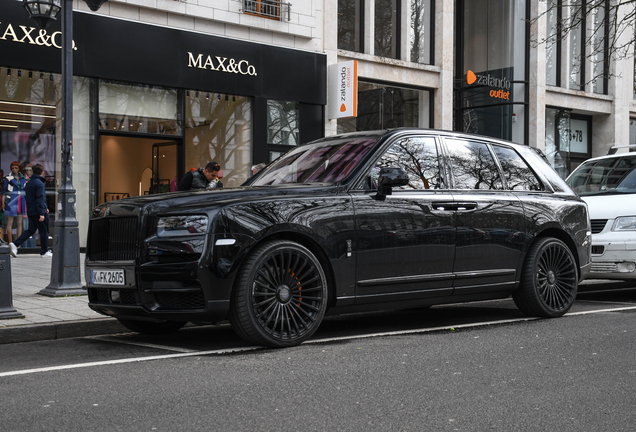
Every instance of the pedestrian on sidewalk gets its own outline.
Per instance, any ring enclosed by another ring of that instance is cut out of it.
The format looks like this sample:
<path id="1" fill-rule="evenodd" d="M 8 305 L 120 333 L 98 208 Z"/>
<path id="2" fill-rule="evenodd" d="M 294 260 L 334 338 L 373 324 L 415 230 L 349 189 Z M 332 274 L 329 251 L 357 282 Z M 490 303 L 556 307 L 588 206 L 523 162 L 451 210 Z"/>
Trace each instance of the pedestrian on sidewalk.
<path id="1" fill-rule="evenodd" d="M 220 164 L 214 161 L 208 163 L 204 169 L 198 168 L 199 169 L 194 169 L 185 174 L 178 186 L 176 190 L 180 191 L 223 188 L 223 183 L 219 179 Z"/>
<path id="2" fill-rule="evenodd" d="M 10 164 L 11 173 L 4 178 L 3 188 L 2 192 L 3 196 L 2 206 L 8 221 L 6 229 L 9 242 L 13 241 L 13 229 L 14 219 L 17 223 L 16 230 L 18 237 L 22 232 L 22 218 L 26 213 L 24 191 L 26 180 L 24 176 L 20 171 L 22 167 L 18 161 L 15 161 Z"/>
<path id="3" fill-rule="evenodd" d="M 46 204 L 46 199 L 45 180 L 42 176 L 45 168 L 40 164 L 36 164 L 33 168 L 33 175 L 30 179 L 25 188 L 27 213 L 28 212 L 29 227 L 16 241 L 9 244 L 10 248 L 10 252 L 13 257 L 17 256 L 19 246 L 23 243 L 37 231 L 40 235 L 41 257 L 45 258 L 52 257 L 52 253 L 48 249 L 48 235 L 49 211 Z"/>

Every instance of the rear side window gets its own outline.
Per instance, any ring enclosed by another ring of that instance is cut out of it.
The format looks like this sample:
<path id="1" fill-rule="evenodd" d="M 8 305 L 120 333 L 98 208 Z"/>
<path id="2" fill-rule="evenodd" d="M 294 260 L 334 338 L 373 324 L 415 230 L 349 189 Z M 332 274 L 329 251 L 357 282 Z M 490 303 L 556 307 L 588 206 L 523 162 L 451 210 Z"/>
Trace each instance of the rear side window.
<path id="1" fill-rule="evenodd" d="M 478 142 L 455 139 L 445 139 L 447 147 L 455 189 L 492 190 L 503 190 L 503 183 L 499 173 L 499 170 L 494 158 L 486 144 Z"/>
<path id="2" fill-rule="evenodd" d="M 499 160 L 508 188 L 515 191 L 541 191 L 545 190 L 542 184 L 524 160 L 513 149 L 493 145 L 493 149 Z"/>

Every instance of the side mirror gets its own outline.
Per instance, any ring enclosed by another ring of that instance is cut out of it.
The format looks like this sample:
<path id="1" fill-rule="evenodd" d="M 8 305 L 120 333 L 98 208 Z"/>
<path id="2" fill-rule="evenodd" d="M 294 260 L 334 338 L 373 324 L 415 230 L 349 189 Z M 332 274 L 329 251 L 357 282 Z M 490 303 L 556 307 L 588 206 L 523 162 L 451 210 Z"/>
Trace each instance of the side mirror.
<path id="1" fill-rule="evenodd" d="M 404 186 L 409 184 L 409 178 L 406 172 L 401 168 L 382 168 L 379 175 L 378 184 L 378 195 L 383 196 L 392 194 L 392 187 L 399 186 Z"/>

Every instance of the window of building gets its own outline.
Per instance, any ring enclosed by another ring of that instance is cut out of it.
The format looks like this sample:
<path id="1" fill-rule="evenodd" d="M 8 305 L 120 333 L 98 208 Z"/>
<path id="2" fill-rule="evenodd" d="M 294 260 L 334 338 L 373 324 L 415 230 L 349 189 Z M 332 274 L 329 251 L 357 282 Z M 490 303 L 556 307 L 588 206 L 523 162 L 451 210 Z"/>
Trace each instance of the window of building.
<path id="1" fill-rule="evenodd" d="M 590 5 L 588 0 L 573 0 L 569 2 L 562 0 L 547 0 L 546 27 L 546 84 L 554 86 L 565 86 L 561 81 L 561 70 L 567 71 L 567 88 L 578 90 L 585 90 L 586 84 L 591 81 L 593 92 L 599 94 L 607 94 L 608 66 L 609 62 L 607 44 L 608 19 L 609 1 L 600 1 Z M 586 70 L 593 75 L 590 77 L 586 76 Z M 567 51 L 562 50 L 566 45 Z M 591 10 L 586 10 L 593 5 Z M 561 27 L 560 22 L 565 23 Z M 568 30 L 566 34 L 564 28 Z M 590 67 L 586 68 L 587 63 Z"/>
<path id="2" fill-rule="evenodd" d="M 570 66 L 569 81 L 569 89 L 584 90 L 585 82 L 585 68 L 584 70 L 585 46 L 584 31 L 586 22 L 586 18 L 581 9 L 585 0 L 571 0 L 569 10 L 569 17 L 571 28 L 569 35 L 569 62 Z"/>
<path id="3" fill-rule="evenodd" d="M 294 102 L 269 100 L 267 102 L 267 122 L 268 144 L 291 146 L 295 146 L 299 144 L 299 113 L 298 104 Z"/>
<path id="4" fill-rule="evenodd" d="M 446 139 L 447 147 L 454 183 L 453 188 L 457 189 L 480 190 L 503 190 L 503 185 L 495 159 L 486 144 L 477 142 L 454 139 Z"/>
<path id="5" fill-rule="evenodd" d="M 193 167 L 204 167 L 209 161 L 215 161 L 220 164 L 223 171 L 223 182 L 225 187 L 240 186 L 249 176 L 252 159 L 252 100 L 247 97 L 214 93 L 200 92 L 193 90 L 187 90 L 185 100 L 186 109 L 185 126 L 185 166 L 187 170 Z"/>
<path id="6" fill-rule="evenodd" d="M 364 34 L 364 0 L 338 0 L 338 49 L 359 52 L 364 52 L 363 36 Z"/>
<path id="7" fill-rule="evenodd" d="M 399 17 L 400 0 L 376 0 L 374 3 L 374 55 L 384 57 L 400 59 L 399 47 L 400 45 L 399 34 L 400 34 Z"/>
<path id="8" fill-rule="evenodd" d="M 634 145 L 636 146 L 636 118 L 630 118 L 629 129 L 629 144 Z M 629 150 L 633 152 L 636 151 L 636 147 L 632 148 Z"/>
<path id="9" fill-rule="evenodd" d="M 416 127 L 427 128 L 432 127 L 431 112 L 431 93 L 427 90 L 405 88 L 370 82 L 358 81 L 358 117 L 338 119 L 338 133 L 373 130 L 400 127 Z"/>
<path id="10" fill-rule="evenodd" d="M 562 178 L 566 178 L 579 164 L 590 157 L 591 153 L 591 117 L 571 113 L 569 110 L 554 108 L 546 108 L 546 138 L 545 153 L 548 160 L 551 165 Z"/>
<path id="11" fill-rule="evenodd" d="M 289 3 L 284 3 L 279 0 L 243 0 L 243 12 L 246 14 L 259 16 L 265 18 L 277 20 L 285 20 L 289 21 Z"/>
<path id="12" fill-rule="evenodd" d="M 434 29 L 434 13 L 433 8 L 434 4 L 434 0 L 410 0 L 410 22 L 409 45 L 410 61 L 416 63 L 429 64 L 433 63 L 432 55 L 433 37 L 432 29 Z"/>

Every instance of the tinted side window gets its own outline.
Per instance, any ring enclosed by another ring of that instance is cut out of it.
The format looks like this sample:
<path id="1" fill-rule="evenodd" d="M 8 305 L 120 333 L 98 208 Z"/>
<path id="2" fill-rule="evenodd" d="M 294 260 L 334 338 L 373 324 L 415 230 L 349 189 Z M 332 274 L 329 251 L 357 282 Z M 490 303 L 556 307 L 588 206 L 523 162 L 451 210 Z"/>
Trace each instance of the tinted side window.
<path id="1" fill-rule="evenodd" d="M 493 157 L 486 144 L 477 142 L 454 139 L 446 139 L 452 175 L 454 179 L 454 188 L 459 189 L 494 190 L 503 190 L 503 185 L 496 162 Z"/>
<path id="2" fill-rule="evenodd" d="M 534 173 L 522 158 L 512 149 L 504 147 L 492 146 L 499 160 L 509 189 L 520 191 L 541 191 L 545 189 Z"/>
<path id="3" fill-rule="evenodd" d="M 380 169 L 384 167 L 398 167 L 403 169 L 409 175 L 409 185 L 400 187 L 394 187 L 394 190 L 413 190 L 440 189 L 444 187 L 440 174 L 437 148 L 434 137 L 412 137 L 403 139 L 395 143 L 385 152 L 372 169 L 371 174 L 371 184 L 373 188 L 377 187 L 377 182 L 379 175 Z"/>

